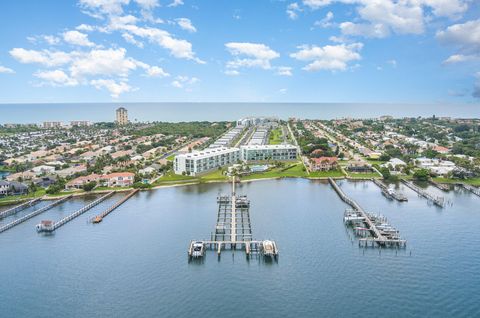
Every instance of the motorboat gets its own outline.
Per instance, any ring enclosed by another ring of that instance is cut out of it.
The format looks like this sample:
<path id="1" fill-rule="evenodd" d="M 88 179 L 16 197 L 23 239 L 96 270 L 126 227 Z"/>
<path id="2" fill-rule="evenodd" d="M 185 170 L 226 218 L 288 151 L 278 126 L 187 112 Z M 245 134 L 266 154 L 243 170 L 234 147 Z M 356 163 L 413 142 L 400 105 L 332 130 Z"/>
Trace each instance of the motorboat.
<path id="1" fill-rule="evenodd" d="M 198 242 L 194 242 L 192 248 L 192 257 L 196 258 L 201 257 L 203 257 L 205 251 L 205 247 L 203 243 L 204 242 L 200 242 L 196 241 Z"/>
<path id="2" fill-rule="evenodd" d="M 37 224 L 36 227 L 37 232 L 50 232 L 54 231 L 54 222 L 50 220 L 42 220 L 41 223 Z"/>

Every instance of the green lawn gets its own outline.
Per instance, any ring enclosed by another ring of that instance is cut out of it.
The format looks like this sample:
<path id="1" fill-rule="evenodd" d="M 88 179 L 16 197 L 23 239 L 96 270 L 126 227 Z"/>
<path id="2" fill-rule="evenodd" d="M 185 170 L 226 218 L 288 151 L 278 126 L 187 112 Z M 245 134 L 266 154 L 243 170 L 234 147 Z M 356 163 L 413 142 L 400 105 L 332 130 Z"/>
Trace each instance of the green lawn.
<path id="1" fill-rule="evenodd" d="M 212 181 L 225 180 L 229 180 L 229 178 L 223 173 L 226 171 L 222 170 L 216 170 L 204 175 L 203 175 L 199 178 L 201 182 L 202 181 Z"/>
<path id="2" fill-rule="evenodd" d="M 332 170 L 328 171 L 318 171 L 310 172 L 309 177 L 312 178 L 318 178 L 337 177 L 343 177 L 345 176 L 341 170 Z"/>
<path id="3" fill-rule="evenodd" d="M 283 141 L 282 132 L 281 128 L 276 128 L 272 130 L 271 131 L 269 135 L 269 144 L 275 145 L 277 144 L 281 144 Z"/>
<path id="4" fill-rule="evenodd" d="M 306 171 L 304 171 L 304 167 L 302 163 L 298 161 L 298 163 L 288 166 L 284 168 L 274 168 L 268 171 L 259 173 L 254 173 L 247 176 L 240 177 L 243 180 L 247 180 L 267 178 L 290 177 L 307 177 L 308 175 Z"/>
<path id="5" fill-rule="evenodd" d="M 453 179 L 438 177 L 434 178 L 433 177 L 433 181 L 441 183 L 464 183 L 469 184 L 475 186 L 480 186 L 480 178 L 472 178 L 463 180 L 457 179 Z"/>
<path id="6" fill-rule="evenodd" d="M 22 195 L 10 196 L 0 198 L 0 205 L 6 205 L 18 203 L 22 201 L 24 201 L 40 197 L 44 195 L 45 195 L 45 188 L 44 190 L 43 188 L 38 190 L 33 193 L 30 193 L 26 195 Z"/>
<path id="7" fill-rule="evenodd" d="M 176 155 L 174 154 L 171 155 L 167 157 L 166 158 L 167 161 L 173 161 Z"/>
<path id="8" fill-rule="evenodd" d="M 375 172 L 373 173 L 354 173 L 348 172 L 348 176 L 351 178 L 358 179 L 366 179 L 377 178 L 381 178 L 383 177 L 379 174 Z"/>
<path id="9" fill-rule="evenodd" d="M 376 164 L 380 165 L 385 163 L 386 161 L 379 160 L 375 159 L 365 159 L 368 163 L 372 165 Z"/>

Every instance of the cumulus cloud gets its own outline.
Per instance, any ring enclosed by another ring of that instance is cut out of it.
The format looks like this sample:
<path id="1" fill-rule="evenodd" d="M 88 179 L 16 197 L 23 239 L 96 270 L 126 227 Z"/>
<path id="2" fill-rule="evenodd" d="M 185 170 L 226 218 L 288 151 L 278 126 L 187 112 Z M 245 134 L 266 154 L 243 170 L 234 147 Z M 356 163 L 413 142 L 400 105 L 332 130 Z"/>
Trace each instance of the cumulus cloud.
<path id="1" fill-rule="evenodd" d="M 103 15 L 119 15 L 123 13 L 123 6 L 129 4 L 130 0 L 80 0 L 79 3 L 80 7 L 84 10 L 84 12 L 96 18 L 100 18 Z"/>
<path id="2" fill-rule="evenodd" d="M 61 70 L 55 70 L 51 71 L 39 71 L 34 74 L 36 77 L 44 81 L 44 83 L 54 86 L 75 86 L 79 84 L 79 83 L 76 79 L 69 77 L 66 73 Z"/>
<path id="3" fill-rule="evenodd" d="M 195 27 L 192 24 L 190 19 L 186 18 L 179 18 L 177 19 L 176 20 L 177 24 L 183 29 L 185 30 L 193 33 L 197 31 Z"/>
<path id="4" fill-rule="evenodd" d="M 270 69 L 271 67 L 270 61 L 280 56 L 281 55 L 264 44 L 243 42 L 232 42 L 224 44 L 227 49 L 235 58 L 234 60 L 227 62 L 227 69 L 237 69 L 245 67 L 250 68 L 256 67 L 266 69 Z"/>
<path id="5" fill-rule="evenodd" d="M 195 77 L 183 76 L 178 76 L 172 81 L 171 85 L 174 87 L 179 88 L 184 88 L 192 85 L 198 82 L 199 80 L 199 79 Z"/>
<path id="6" fill-rule="evenodd" d="M 184 4 L 183 0 L 173 0 L 173 2 L 172 2 L 167 6 L 170 7 L 174 7 L 182 5 L 184 5 Z"/>
<path id="7" fill-rule="evenodd" d="M 157 7 L 159 6 L 159 4 L 158 0 L 135 0 L 135 1 L 142 9 L 147 10 L 152 10 Z"/>
<path id="8" fill-rule="evenodd" d="M 122 94 L 128 92 L 130 92 L 134 89 L 124 81 L 121 81 L 117 82 L 111 79 L 98 79 L 96 80 L 91 80 L 90 83 L 93 86 L 98 89 L 106 89 L 109 91 L 112 98 L 117 98 Z"/>
<path id="9" fill-rule="evenodd" d="M 0 75 L 1 73 L 8 74 L 13 74 L 16 72 L 13 69 L 0 65 Z"/>
<path id="10" fill-rule="evenodd" d="M 41 64 L 45 66 L 58 66 L 66 64 L 71 61 L 71 54 L 61 51 L 56 51 L 44 50 L 40 51 L 36 50 L 28 50 L 21 48 L 13 48 L 9 52 L 11 56 L 21 63 L 25 64 L 34 63 Z"/>
<path id="11" fill-rule="evenodd" d="M 65 42 L 73 45 L 90 47 L 94 46 L 94 43 L 89 41 L 88 36 L 88 35 L 75 30 L 71 30 L 63 33 L 63 38 Z"/>
<path id="12" fill-rule="evenodd" d="M 81 31 L 90 32 L 95 30 L 95 27 L 87 24 L 82 24 L 78 25 L 75 29 Z"/>
<path id="13" fill-rule="evenodd" d="M 302 69 L 309 71 L 329 70 L 332 71 L 343 71 L 347 69 L 350 62 L 360 60 L 361 56 L 359 52 L 363 46 L 362 42 L 349 44 L 327 45 L 322 47 L 305 45 L 298 47 L 299 51 L 290 55 L 291 57 L 301 61 L 311 62 Z"/>
<path id="14" fill-rule="evenodd" d="M 302 5 L 312 10 L 315 10 L 326 7 L 335 3 L 341 3 L 354 6 L 358 15 L 353 21 L 346 21 L 340 24 L 341 30 L 344 35 L 383 38 L 393 33 L 400 34 L 420 34 L 424 32 L 426 23 L 430 21 L 433 17 L 447 17 L 453 19 L 459 19 L 468 8 L 468 0 L 400 0 L 402 1 L 391 0 L 303 0 Z M 295 12 L 301 10 L 300 6 Z"/>
<path id="15" fill-rule="evenodd" d="M 322 20 L 316 21 L 314 22 L 314 26 L 324 28 L 328 28 L 333 26 L 333 24 L 331 21 L 333 20 L 334 16 L 333 12 L 329 11 L 326 15 Z"/>
<path id="16" fill-rule="evenodd" d="M 292 69 L 291 67 L 283 66 L 279 66 L 281 67 L 277 67 L 277 71 L 276 74 L 282 76 L 292 76 Z"/>
<path id="17" fill-rule="evenodd" d="M 57 37 L 52 35 L 40 35 L 36 36 L 31 36 L 27 37 L 27 41 L 28 40 L 32 43 L 36 44 L 42 42 L 44 42 L 48 44 L 49 45 L 56 45 L 60 44 L 61 40 Z"/>
<path id="18" fill-rule="evenodd" d="M 151 66 L 153 67 L 148 67 L 146 70 L 146 75 L 152 77 L 166 77 L 170 76 L 170 74 L 166 72 L 161 68 L 157 66 Z"/>
<path id="19" fill-rule="evenodd" d="M 286 12 L 289 18 L 293 20 L 297 19 L 298 17 L 298 13 L 302 11 L 302 10 L 297 2 L 295 2 L 288 5 L 287 8 Z"/>

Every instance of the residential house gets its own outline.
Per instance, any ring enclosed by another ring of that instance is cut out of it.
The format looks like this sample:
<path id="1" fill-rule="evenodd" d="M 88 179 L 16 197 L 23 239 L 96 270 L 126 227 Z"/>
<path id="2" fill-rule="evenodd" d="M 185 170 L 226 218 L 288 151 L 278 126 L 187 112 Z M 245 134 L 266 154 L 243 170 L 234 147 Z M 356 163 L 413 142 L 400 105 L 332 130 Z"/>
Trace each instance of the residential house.
<path id="1" fill-rule="evenodd" d="M 338 164 L 338 160 L 337 157 L 320 157 L 318 158 L 311 158 L 310 161 L 310 169 L 313 171 L 325 171 L 330 170 L 336 168 Z"/>

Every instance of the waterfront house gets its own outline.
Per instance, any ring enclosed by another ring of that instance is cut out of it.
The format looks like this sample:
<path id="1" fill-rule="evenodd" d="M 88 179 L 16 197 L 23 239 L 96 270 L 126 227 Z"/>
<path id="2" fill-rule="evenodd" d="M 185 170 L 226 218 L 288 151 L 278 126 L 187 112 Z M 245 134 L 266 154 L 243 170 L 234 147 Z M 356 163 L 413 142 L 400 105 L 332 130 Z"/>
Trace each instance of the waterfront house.
<path id="1" fill-rule="evenodd" d="M 116 173 L 112 173 L 105 175 L 101 176 L 101 181 L 103 185 L 110 187 L 116 187 L 129 186 L 133 185 L 134 181 L 135 174 L 130 172 L 118 172 Z"/>
<path id="2" fill-rule="evenodd" d="M 0 180 L 0 196 L 4 196 L 8 195 L 8 194 L 10 187 L 10 183 L 6 181 Z"/>
<path id="3" fill-rule="evenodd" d="M 53 184 L 57 181 L 55 177 L 49 176 L 46 176 L 38 178 L 32 181 L 37 186 L 44 188 L 48 188 L 49 186 Z"/>
<path id="4" fill-rule="evenodd" d="M 92 173 L 92 174 L 85 176 L 81 176 L 74 179 L 68 182 L 65 186 L 66 189 L 79 189 L 83 188 L 84 185 L 91 182 L 98 182 L 101 178 L 101 176 L 97 174 Z"/>
<path id="5" fill-rule="evenodd" d="M 351 161 L 348 163 L 347 170 L 351 172 L 358 173 L 369 173 L 373 172 L 372 166 L 367 162 L 358 160 L 354 160 L 356 161 Z"/>
<path id="6" fill-rule="evenodd" d="M 310 161 L 310 169 L 313 171 L 325 171 L 330 170 L 336 168 L 338 164 L 338 160 L 337 157 L 320 157 L 318 158 L 311 158 Z"/>

